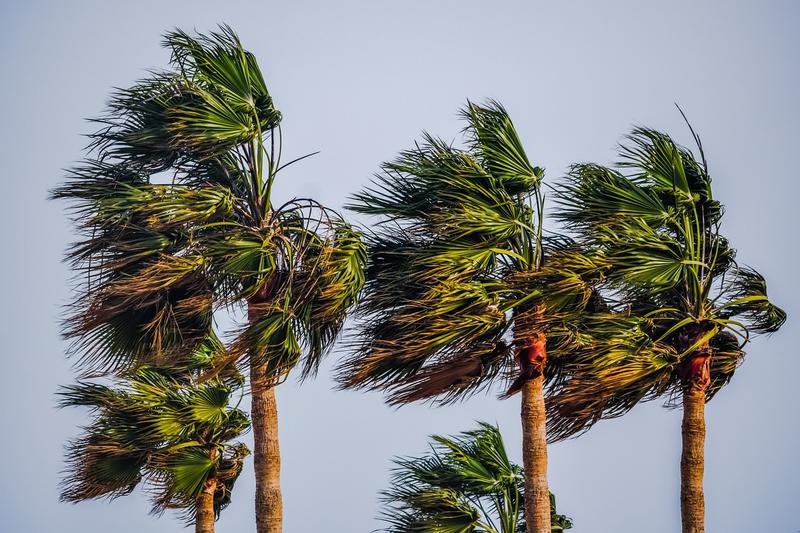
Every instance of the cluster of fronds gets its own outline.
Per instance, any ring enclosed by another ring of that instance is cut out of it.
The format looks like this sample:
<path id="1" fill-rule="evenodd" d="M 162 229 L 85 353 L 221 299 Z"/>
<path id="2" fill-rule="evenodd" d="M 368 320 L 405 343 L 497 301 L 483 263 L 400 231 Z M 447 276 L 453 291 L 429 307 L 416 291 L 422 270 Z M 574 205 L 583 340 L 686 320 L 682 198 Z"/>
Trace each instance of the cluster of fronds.
<path id="1" fill-rule="evenodd" d="M 157 73 L 113 94 L 107 115 L 98 120 L 103 127 L 92 136 L 91 158 L 72 171 L 67 182 L 53 192 L 54 197 L 70 200 L 77 224 L 85 239 L 74 246 L 69 257 L 85 281 L 66 321 L 66 331 L 85 371 L 124 371 L 141 364 L 160 364 L 183 356 L 208 334 L 214 308 L 251 301 L 258 311 L 229 348 L 232 359 L 256 358 L 276 380 L 294 367 L 305 352 L 305 374 L 312 373 L 341 329 L 345 311 L 354 301 L 363 281 L 364 249 L 359 236 L 338 214 L 310 200 L 293 200 L 275 207 L 270 196 L 276 173 L 287 164 L 281 164 L 280 112 L 276 109 L 255 60 L 228 27 L 197 38 L 178 31 L 167 34 L 164 44 L 172 52 L 171 70 Z"/>
<path id="2" fill-rule="evenodd" d="M 554 241 L 546 247 L 542 235 L 543 196 L 539 190 L 544 171 L 530 163 L 507 112 L 495 101 L 483 106 L 469 103 L 464 110 L 466 146 L 460 149 L 431 136 L 383 167 L 372 187 L 355 196 L 351 209 L 381 218 L 367 239 L 370 253 L 355 356 L 341 367 L 340 376 L 344 386 L 388 390 L 391 403 L 404 403 L 417 400 L 452 401 L 488 386 L 497 377 L 513 374 L 515 347 L 525 339 L 508 333 L 521 312 L 543 306 L 554 308 L 548 324 L 538 324 L 541 329 L 561 329 L 589 305 L 592 279 L 598 269 L 567 241 Z M 552 348 L 552 361 L 563 355 L 568 336 L 564 330 Z"/>
<path id="3" fill-rule="evenodd" d="M 664 397 L 668 403 L 683 389 L 682 367 L 701 345 L 711 345 L 711 382 L 705 393 L 710 399 L 731 377 L 744 355 L 743 348 L 752 334 L 775 332 L 785 320 L 785 313 L 768 300 L 764 278 L 758 273 L 735 263 L 735 251 L 719 231 L 724 208 L 712 197 L 711 180 L 699 140 L 695 136 L 701 157 L 699 162 L 691 151 L 676 144 L 669 136 L 649 129 L 636 128 L 620 149 L 621 161 L 615 169 L 591 164 L 574 165 L 559 195 L 557 217 L 572 231 L 584 253 L 601 263 L 602 282 L 596 286 L 609 312 L 607 319 L 598 316 L 592 335 L 609 338 L 611 344 L 601 343 L 599 349 L 577 352 L 565 374 L 570 376 L 552 391 L 548 404 L 551 438 L 557 439 L 577 435 L 602 418 L 621 416 L 641 401 Z"/>
<path id="4" fill-rule="evenodd" d="M 432 533 L 436 532 L 517 533 L 526 531 L 523 515 L 524 483 L 521 467 L 509 462 L 499 428 L 482 422 L 478 429 L 453 437 L 432 436 L 434 443 L 430 453 L 422 457 L 397 459 L 390 488 L 382 494 L 386 507 L 381 517 L 387 524 L 386 533 Z M 556 512 L 555 499 L 551 494 L 551 516 L 553 533 L 573 527 L 570 519 Z"/>
<path id="5" fill-rule="evenodd" d="M 62 389 L 60 406 L 88 406 L 92 412 L 91 422 L 84 427 L 84 434 L 67 445 L 67 471 L 62 487 L 62 500 L 74 502 L 97 498 L 114 498 L 128 494 L 142 483 L 151 494 L 154 514 L 167 509 L 180 509 L 189 522 L 195 516 L 195 502 L 208 481 L 215 481 L 214 506 L 216 514 L 230 503 L 231 490 L 242 469 L 244 459 L 249 453 L 245 445 L 232 441 L 250 427 L 245 412 L 229 406 L 230 397 L 241 384 L 238 379 L 216 380 L 196 383 L 192 375 L 178 369 L 162 369 L 145 366 L 111 386 L 85 381 Z"/>

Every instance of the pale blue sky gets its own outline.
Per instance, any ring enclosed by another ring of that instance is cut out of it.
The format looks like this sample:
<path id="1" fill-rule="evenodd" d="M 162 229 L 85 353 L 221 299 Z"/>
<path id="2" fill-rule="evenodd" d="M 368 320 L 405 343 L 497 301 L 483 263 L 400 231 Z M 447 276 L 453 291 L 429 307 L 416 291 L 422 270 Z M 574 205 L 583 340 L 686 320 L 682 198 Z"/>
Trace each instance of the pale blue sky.
<path id="1" fill-rule="evenodd" d="M 112 86 L 126 86 L 150 67 L 164 67 L 168 54 L 158 46 L 162 32 L 173 27 L 206 30 L 223 21 L 232 25 L 259 60 L 284 121 L 285 147 L 290 157 L 321 149 L 321 154 L 292 167 L 277 186 L 280 196 L 309 195 L 338 208 L 349 194 L 365 185 L 380 163 L 410 145 L 422 129 L 453 139 L 461 127 L 455 113 L 466 99 L 497 98 L 510 110 L 530 157 L 556 181 L 571 161 L 611 161 L 615 144 L 632 124 L 645 124 L 690 139 L 672 102 L 680 102 L 704 140 L 717 196 L 728 207 L 724 230 L 739 251 L 739 259 L 766 274 L 772 297 L 789 312 L 790 320 L 778 335 L 757 339 L 732 383 L 707 407 L 707 519 L 709 532 L 794 532 L 800 530 L 797 506 L 800 474 L 797 378 L 800 372 L 798 317 L 798 183 L 800 3 L 795 1 L 551 2 L 406 1 L 402 2 L 82 1 L 5 1 L 0 5 L 0 145 L 3 191 L 0 197 L 3 369 L 0 378 L 1 530 L 8 533 L 177 531 L 181 525 L 169 514 L 159 519 L 147 516 L 148 505 L 141 495 L 74 506 L 57 503 L 63 443 L 78 431 L 82 413 L 55 411 L 54 391 L 74 378 L 58 335 L 58 307 L 69 300 L 68 270 L 58 261 L 72 236 L 60 204 L 45 202 L 46 191 L 62 179 L 62 169 L 80 158 L 90 126 L 83 119 L 99 113 Z M 471 428 L 475 419 L 499 423 L 515 459 L 519 437 L 518 400 L 497 401 L 492 393 L 446 409 L 412 406 L 395 411 L 382 405 L 379 395 L 335 392 L 325 371 L 317 381 L 298 386 L 292 379 L 279 391 L 286 533 L 367 532 L 377 527 L 377 492 L 386 486 L 391 456 L 423 452 L 428 433 L 452 433 Z M 550 481 L 562 511 L 574 518 L 576 532 L 667 533 L 678 532 L 678 472 L 680 413 L 652 404 L 639 407 L 623 419 L 601 423 L 583 438 L 550 447 Z M 220 532 L 253 531 L 253 477 L 248 467 L 217 527 Z"/>

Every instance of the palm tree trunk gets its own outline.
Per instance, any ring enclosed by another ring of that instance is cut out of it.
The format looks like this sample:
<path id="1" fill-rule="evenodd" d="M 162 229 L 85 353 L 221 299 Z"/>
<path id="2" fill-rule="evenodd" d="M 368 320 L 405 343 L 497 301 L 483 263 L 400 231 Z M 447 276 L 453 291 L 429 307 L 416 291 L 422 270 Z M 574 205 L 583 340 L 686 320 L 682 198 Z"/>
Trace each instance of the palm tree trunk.
<path id="1" fill-rule="evenodd" d="M 278 418 L 274 384 L 265 377 L 265 365 L 250 365 L 250 377 L 252 404 L 251 411 L 252 425 L 254 437 L 254 465 L 256 480 L 255 508 L 256 512 L 256 533 L 280 533 L 282 529 L 282 500 L 280 482 L 280 456 L 278 430 Z"/>
<path id="2" fill-rule="evenodd" d="M 267 363 L 255 363 L 251 360 L 250 366 L 251 406 L 251 421 L 254 438 L 254 450 L 253 454 L 256 486 L 255 497 L 256 529 L 257 533 L 282 533 L 282 499 L 280 481 L 280 457 L 277 407 L 274 381 L 267 376 Z M 266 284 L 248 303 L 248 319 L 251 324 L 258 319 L 259 311 L 256 307 L 267 300 L 270 290 L 270 285 Z"/>
<path id="3" fill-rule="evenodd" d="M 521 407 L 523 458 L 525 494 L 524 498 L 525 506 L 525 515 L 527 533 L 551 533 L 550 499 L 547 478 L 547 450 L 545 405 L 543 393 L 543 376 L 540 375 L 523 383 L 521 394 Z"/>
<path id="4" fill-rule="evenodd" d="M 196 503 L 195 529 L 196 533 L 214 533 L 215 525 L 214 498 L 214 494 L 216 490 L 216 480 L 211 479 L 206 482 L 203 490 L 197 498 Z"/>
<path id="5" fill-rule="evenodd" d="M 547 453 L 546 412 L 543 392 L 544 376 L 547 355 L 546 348 L 546 335 L 536 330 L 537 319 L 543 311 L 540 307 L 523 311 L 515 309 L 514 322 L 514 341 L 518 348 L 517 355 L 520 374 L 508 393 L 512 393 L 515 386 L 521 388 L 522 451 L 524 475 L 524 515 L 527 533 L 551 533 L 550 495 L 547 478 Z"/>
<path id="6" fill-rule="evenodd" d="M 704 410 L 706 398 L 706 390 L 711 383 L 710 368 L 713 353 L 709 341 L 705 339 L 692 354 L 684 359 L 680 370 L 683 390 L 682 451 L 681 460 L 681 516 L 683 533 L 704 533 L 704 499 L 703 486 L 705 430 Z M 684 344 L 697 343 L 696 339 L 707 334 L 707 328 L 699 327 L 684 339 Z"/>
<path id="7" fill-rule="evenodd" d="M 704 463 L 705 423 L 704 416 L 705 390 L 689 386 L 684 389 L 683 400 L 681 475 L 681 507 L 682 529 L 683 533 L 704 533 L 704 502 L 703 485 Z"/>

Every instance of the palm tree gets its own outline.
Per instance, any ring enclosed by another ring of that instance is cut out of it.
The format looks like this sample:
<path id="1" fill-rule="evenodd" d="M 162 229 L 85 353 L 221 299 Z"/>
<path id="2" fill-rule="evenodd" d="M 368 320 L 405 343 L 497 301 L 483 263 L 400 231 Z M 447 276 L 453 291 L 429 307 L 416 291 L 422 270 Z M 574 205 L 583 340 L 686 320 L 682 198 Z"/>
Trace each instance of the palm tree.
<path id="1" fill-rule="evenodd" d="M 453 437 L 432 436 L 431 452 L 424 456 L 397 459 L 390 488 L 382 494 L 386 508 L 381 516 L 387 524 L 386 533 L 439 533 L 443 532 L 464 533 L 521 533 L 526 529 L 521 510 L 524 498 L 524 482 L 521 468 L 509 461 L 499 429 L 486 423 L 480 423 L 478 429 Z M 551 532 L 559 532 L 572 528 L 572 520 L 556 512 L 555 497 L 550 493 Z"/>
<path id="2" fill-rule="evenodd" d="M 594 304 L 591 276 L 598 268 L 566 239 L 542 239 L 543 196 L 540 190 L 543 170 L 530 164 L 507 112 L 496 101 L 484 106 L 468 103 L 461 116 L 466 120 L 467 147 L 462 150 L 426 134 L 423 142 L 386 165 L 372 187 L 355 196 L 352 210 L 382 217 L 367 238 L 370 255 L 365 289 L 360 311 L 362 322 L 354 356 L 339 368 L 343 387 L 388 390 L 390 403 L 399 404 L 421 400 L 451 402 L 482 389 L 503 376 L 513 381 L 506 396 L 522 390 L 523 457 L 526 476 L 526 517 L 529 532 L 550 533 L 550 522 L 543 387 L 544 379 L 560 379 L 560 359 L 568 355 L 579 338 L 575 325 Z"/>
<path id="3" fill-rule="evenodd" d="M 681 508 L 683 532 L 704 532 L 704 498 L 702 489 L 705 429 L 704 406 L 731 378 L 745 354 L 743 348 L 753 334 L 776 332 L 787 318 L 783 311 L 768 301 L 765 280 L 760 274 L 735 262 L 735 251 L 720 231 L 723 208 L 712 196 L 711 180 L 699 138 L 693 133 L 701 159 L 666 135 L 647 128 L 635 128 L 620 150 L 621 161 L 615 169 L 587 163 L 575 166 L 561 192 L 559 217 L 573 230 L 588 254 L 602 258 L 604 282 L 600 288 L 614 314 L 608 321 L 627 324 L 623 350 L 587 351 L 573 359 L 567 378 L 548 403 L 551 436 L 556 439 L 572 436 L 585 430 L 600 419 L 623 415 L 639 402 L 664 397 L 669 403 L 682 397 L 683 413 L 683 449 L 681 461 Z"/>
<path id="4" fill-rule="evenodd" d="M 302 377 L 312 376 L 342 327 L 345 313 L 362 286 L 365 251 L 359 236 L 338 214 L 310 199 L 294 199 L 278 205 L 272 195 L 274 180 L 290 163 L 282 159 L 281 115 L 274 105 L 254 56 L 245 50 L 232 30 L 225 26 L 207 35 L 191 36 L 179 30 L 168 33 L 163 43 L 171 52 L 171 66 L 113 94 L 106 115 L 97 120 L 102 128 L 91 136 L 89 159 L 71 172 L 67 183 L 54 191 L 53 197 L 72 200 L 76 221 L 85 238 L 71 249 L 69 257 L 86 280 L 66 321 L 66 334 L 86 373 L 126 371 L 139 365 L 179 361 L 208 335 L 214 310 L 246 306 L 248 319 L 227 348 L 228 361 L 216 361 L 212 375 L 234 361 L 249 365 L 256 480 L 256 512 L 258 533 L 279 532 L 282 526 L 279 448 L 275 388 L 302 359 Z"/>
<path id="5" fill-rule="evenodd" d="M 115 388 L 85 380 L 61 390 L 61 406 L 83 406 L 92 408 L 93 416 L 83 435 L 68 445 L 66 478 L 63 483 L 62 500 L 72 502 L 105 497 L 111 499 L 131 493 L 143 481 L 152 495 L 154 514 L 168 509 L 180 509 L 187 522 L 194 522 L 197 533 L 213 533 L 215 519 L 230 502 L 233 486 L 241 471 L 244 459 L 250 453 L 245 444 L 230 442 L 249 427 L 247 416 L 241 410 L 229 406 L 231 395 L 241 386 L 242 376 L 196 383 L 196 376 L 181 370 L 143 366 L 126 377 L 117 379 Z"/>

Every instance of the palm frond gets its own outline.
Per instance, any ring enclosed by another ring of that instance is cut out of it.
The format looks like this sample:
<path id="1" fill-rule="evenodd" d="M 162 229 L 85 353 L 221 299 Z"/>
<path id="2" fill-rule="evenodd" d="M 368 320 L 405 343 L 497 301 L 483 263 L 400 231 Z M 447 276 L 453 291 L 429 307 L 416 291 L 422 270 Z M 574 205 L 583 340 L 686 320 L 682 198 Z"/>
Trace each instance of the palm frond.
<path id="1" fill-rule="evenodd" d="M 732 274 L 729 280 L 721 290 L 726 300 L 719 303 L 720 315 L 726 318 L 735 318 L 746 323 L 748 330 L 758 333 L 771 333 L 777 331 L 784 323 L 787 317 L 785 311 L 771 303 L 767 295 L 766 281 L 762 275 L 752 269 L 746 268 L 738 268 Z"/>
<path id="2" fill-rule="evenodd" d="M 164 369 L 145 366 L 133 373 L 116 379 L 114 387 L 87 382 L 64 388 L 61 393 L 61 406 L 87 406 L 92 408 L 92 418 L 83 436 L 71 442 L 67 448 L 67 469 L 62 488 L 62 500 L 74 502 L 101 497 L 115 498 L 129 493 L 143 481 L 151 495 L 156 513 L 168 508 L 181 509 L 187 519 L 193 516 L 195 502 L 206 481 L 213 478 L 217 483 L 218 510 L 230 501 L 230 491 L 241 470 L 241 462 L 248 452 L 244 445 L 229 442 L 248 429 L 249 423 L 244 412 L 229 406 L 231 386 L 215 379 L 197 383 L 195 378 L 203 373 L 185 369 L 182 374 L 174 367 Z"/>
<path id="3" fill-rule="evenodd" d="M 484 532 L 491 533 L 517 533 L 525 524 L 522 516 L 524 487 L 522 469 L 509 461 L 501 435 L 497 427 L 480 422 L 478 428 L 452 437 L 432 436 L 431 452 L 421 457 L 396 458 L 390 488 L 382 493 L 382 500 L 385 506 L 380 518 L 388 525 L 383 531 L 394 533 Z M 555 531 L 572 528 L 571 520 L 556 514 L 554 500 L 551 498 Z"/>

